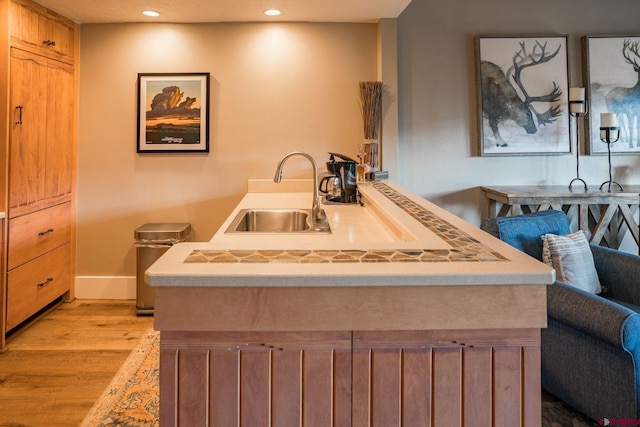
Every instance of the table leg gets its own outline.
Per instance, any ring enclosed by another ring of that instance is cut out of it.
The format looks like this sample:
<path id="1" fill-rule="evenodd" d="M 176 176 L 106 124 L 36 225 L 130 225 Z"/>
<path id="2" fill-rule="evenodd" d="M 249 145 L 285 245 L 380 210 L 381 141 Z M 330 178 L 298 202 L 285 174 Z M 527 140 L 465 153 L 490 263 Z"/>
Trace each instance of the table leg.
<path id="1" fill-rule="evenodd" d="M 600 217 L 594 229 L 590 242 L 592 243 L 599 244 L 605 234 L 614 215 L 617 210 L 617 205 L 605 205 Z"/>
<path id="2" fill-rule="evenodd" d="M 635 222 L 634 212 L 632 212 L 631 207 L 627 205 L 618 205 L 623 218 L 626 223 L 630 233 L 631 233 L 634 240 L 639 247 L 639 254 L 640 252 L 640 234 L 639 225 Z"/>

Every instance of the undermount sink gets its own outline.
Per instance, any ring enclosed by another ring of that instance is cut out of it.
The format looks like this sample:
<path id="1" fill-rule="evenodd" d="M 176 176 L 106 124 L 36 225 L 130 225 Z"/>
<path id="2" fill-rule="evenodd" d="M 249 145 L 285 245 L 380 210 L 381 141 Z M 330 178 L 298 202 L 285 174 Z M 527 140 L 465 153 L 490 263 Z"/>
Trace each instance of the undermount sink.
<path id="1" fill-rule="evenodd" d="M 233 220 L 225 233 L 257 233 L 270 234 L 293 233 L 331 233 L 330 226 L 324 210 L 321 210 L 321 220 L 315 222 L 311 214 L 311 209 L 241 209 Z"/>

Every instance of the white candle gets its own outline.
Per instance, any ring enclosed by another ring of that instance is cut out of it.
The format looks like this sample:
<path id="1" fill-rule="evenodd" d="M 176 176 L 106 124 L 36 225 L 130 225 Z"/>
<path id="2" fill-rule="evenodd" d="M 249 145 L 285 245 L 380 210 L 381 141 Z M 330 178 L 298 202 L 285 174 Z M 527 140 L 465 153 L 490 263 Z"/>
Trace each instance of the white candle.
<path id="1" fill-rule="evenodd" d="M 601 120 L 600 137 L 603 142 L 609 143 L 616 142 L 619 138 L 620 132 L 616 113 L 601 113 Z"/>
<path id="2" fill-rule="evenodd" d="M 607 128 L 618 127 L 618 123 L 617 116 L 615 113 L 601 113 L 601 127 L 603 128 Z"/>
<path id="3" fill-rule="evenodd" d="M 569 107 L 570 113 L 585 113 L 586 111 L 585 92 L 585 88 L 581 87 L 575 87 L 569 89 Z"/>
<path id="4" fill-rule="evenodd" d="M 584 101 L 585 99 L 585 88 L 579 87 L 574 87 L 569 89 L 569 100 L 572 101 Z"/>

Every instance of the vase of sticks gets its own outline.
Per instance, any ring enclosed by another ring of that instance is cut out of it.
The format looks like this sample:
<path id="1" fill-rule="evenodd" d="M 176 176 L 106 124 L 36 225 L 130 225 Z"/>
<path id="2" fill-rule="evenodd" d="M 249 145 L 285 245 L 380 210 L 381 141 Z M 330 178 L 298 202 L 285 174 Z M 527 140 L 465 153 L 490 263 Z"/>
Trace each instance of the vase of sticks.
<path id="1" fill-rule="evenodd" d="M 364 139 L 358 150 L 358 154 L 361 164 L 359 171 L 367 175 L 373 175 L 381 169 L 379 150 L 379 133 L 381 118 L 381 104 L 383 85 L 381 81 L 360 81 L 359 86 L 360 102 L 364 128 Z"/>

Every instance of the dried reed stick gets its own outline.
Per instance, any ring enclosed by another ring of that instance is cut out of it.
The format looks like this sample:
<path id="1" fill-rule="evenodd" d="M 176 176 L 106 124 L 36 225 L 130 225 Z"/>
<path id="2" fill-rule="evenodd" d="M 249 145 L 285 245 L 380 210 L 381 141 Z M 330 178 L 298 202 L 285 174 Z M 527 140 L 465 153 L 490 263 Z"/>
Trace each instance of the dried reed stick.
<path id="1" fill-rule="evenodd" d="M 364 125 L 364 139 L 378 139 L 381 115 L 381 102 L 383 86 L 382 81 L 361 81 L 359 84 L 359 89 L 361 105 L 361 109 Z"/>

